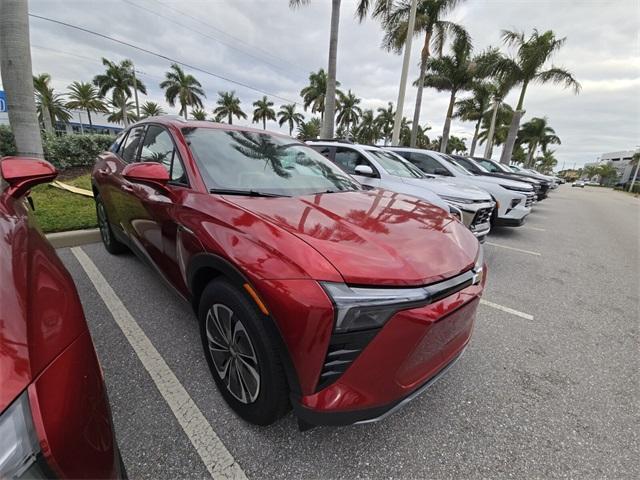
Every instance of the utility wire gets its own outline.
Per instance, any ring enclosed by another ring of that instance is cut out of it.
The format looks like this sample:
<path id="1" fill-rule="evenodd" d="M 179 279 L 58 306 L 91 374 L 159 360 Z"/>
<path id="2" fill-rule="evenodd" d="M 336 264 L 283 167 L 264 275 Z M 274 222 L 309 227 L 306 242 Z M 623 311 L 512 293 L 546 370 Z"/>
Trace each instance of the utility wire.
<path id="1" fill-rule="evenodd" d="M 121 0 L 125 3 L 166 20 L 174 24 L 201 35 L 224 45 L 228 48 L 236 51 L 256 60 L 267 64 L 276 70 L 290 74 L 293 74 L 302 79 L 299 73 L 295 73 L 265 59 L 240 49 L 232 44 L 221 40 L 216 37 L 179 22 L 172 18 L 133 2 L 129 0 Z"/>
<path id="2" fill-rule="evenodd" d="M 307 69 L 293 63 L 266 50 L 248 43 L 239 38 L 232 35 L 197 17 L 184 12 L 158 0 L 148 0 L 154 2 L 167 9 L 201 24 L 229 38 L 235 42 L 243 45 L 249 49 L 259 51 L 268 56 L 282 63 L 286 63 L 294 68 L 306 76 L 307 74 Z"/>
<path id="3" fill-rule="evenodd" d="M 272 93 L 239 81 L 223 76 L 202 68 L 181 61 L 130 43 L 109 36 L 89 29 L 50 18 L 35 14 L 29 13 L 30 17 L 46 21 L 74 29 L 126 46 L 142 52 L 191 69 L 242 87 L 266 95 L 291 103 L 298 103 L 295 101 Z"/>

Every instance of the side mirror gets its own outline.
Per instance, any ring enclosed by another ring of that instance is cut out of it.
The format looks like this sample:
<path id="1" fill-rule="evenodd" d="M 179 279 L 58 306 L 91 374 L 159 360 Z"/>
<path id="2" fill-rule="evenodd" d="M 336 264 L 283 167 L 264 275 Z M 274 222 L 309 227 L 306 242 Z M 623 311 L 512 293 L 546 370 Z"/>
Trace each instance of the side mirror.
<path id="1" fill-rule="evenodd" d="M 370 166 L 366 165 L 357 165 L 354 170 L 356 174 L 370 177 L 375 175 L 374 174 L 373 170 Z"/>
<path id="2" fill-rule="evenodd" d="M 450 175 L 449 171 L 443 168 L 436 168 L 434 171 L 435 176 L 436 175 L 445 176 L 450 176 Z"/>
<path id="3" fill-rule="evenodd" d="M 124 168 L 122 173 L 123 177 L 132 182 L 136 182 L 149 183 L 164 187 L 170 179 L 168 171 L 162 164 L 155 162 L 141 162 L 129 164 Z"/>
<path id="4" fill-rule="evenodd" d="M 34 186 L 52 181 L 58 174 L 57 170 L 47 161 L 28 157 L 5 157 L 0 160 L 0 169 L 1 175 L 9 185 L 7 191 L 8 195 L 17 198 L 22 196 L 30 190 Z"/>

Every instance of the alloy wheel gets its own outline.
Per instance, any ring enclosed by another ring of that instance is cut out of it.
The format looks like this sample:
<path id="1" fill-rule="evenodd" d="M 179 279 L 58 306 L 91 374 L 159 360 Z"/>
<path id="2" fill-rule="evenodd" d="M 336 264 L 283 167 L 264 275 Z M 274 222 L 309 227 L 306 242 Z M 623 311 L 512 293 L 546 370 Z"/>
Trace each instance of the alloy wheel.
<path id="1" fill-rule="evenodd" d="M 254 347 L 244 326 L 241 321 L 230 308 L 222 304 L 214 304 L 207 313 L 206 322 L 206 331 L 210 354 L 217 373 L 224 383 L 231 394 L 240 402 L 246 404 L 253 403 L 258 397 L 260 390 L 260 379 L 258 359 Z"/>
<path id="2" fill-rule="evenodd" d="M 97 212 L 99 227 L 102 239 L 105 244 L 108 245 L 110 241 L 110 235 L 108 223 L 105 208 L 102 202 L 97 202 Z"/>

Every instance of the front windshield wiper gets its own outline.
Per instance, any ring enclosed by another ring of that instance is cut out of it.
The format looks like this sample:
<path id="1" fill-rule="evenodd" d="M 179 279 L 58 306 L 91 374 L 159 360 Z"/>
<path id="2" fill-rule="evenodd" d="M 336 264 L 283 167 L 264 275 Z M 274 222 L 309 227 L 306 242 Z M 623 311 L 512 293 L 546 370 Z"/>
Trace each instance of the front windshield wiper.
<path id="1" fill-rule="evenodd" d="M 219 189 L 215 188 L 208 191 L 211 193 L 226 195 L 238 195 L 256 197 L 288 197 L 288 195 L 284 195 L 258 191 L 252 190 L 247 190 L 225 189 Z"/>

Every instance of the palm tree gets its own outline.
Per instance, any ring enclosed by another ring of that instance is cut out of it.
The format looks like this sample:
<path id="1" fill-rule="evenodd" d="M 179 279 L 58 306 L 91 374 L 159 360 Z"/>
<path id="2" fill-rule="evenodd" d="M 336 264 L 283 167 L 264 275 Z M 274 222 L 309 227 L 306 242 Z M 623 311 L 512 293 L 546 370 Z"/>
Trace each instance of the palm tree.
<path id="1" fill-rule="evenodd" d="M 93 82 L 99 89 L 99 95 L 104 96 L 111 91 L 112 98 L 111 105 L 115 104 L 120 105 L 123 110 L 120 112 L 119 117 L 126 128 L 129 123 L 130 114 L 126 111 L 128 99 L 130 98 L 134 89 L 146 95 L 146 89 L 145 84 L 134 78 L 133 69 L 133 63 L 129 60 L 124 60 L 119 63 L 112 62 L 103 57 L 102 62 L 106 68 L 105 73 L 94 76 Z"/>
<path id="2" fill-rule="evenodd" d="M 613 165 L 609 163 L 601 164 L 598 169 L 598 173 L 601 179 L 600 184 L 604 184 L 608 179 L 615 178 L 618 176 L 618 171 Z"/>
<path id="3" fill-rule="evenodd" d="M 28 2 L 16 0 L 6 0 L 0 2 L 0 73 L 3 86 L 6 91 L 9 121 L 15 141 L 16 149 L 18 155 L 44 158 L 40 128 L 37 116 L 33 87 L 26 79 L 30 78 L 32 74 L 32 67 L 29 34 Z"/>
<path id="4" fill-rule="evenodd" d="M 425 76 L 427 71 L 427 64 L 430 57 L 432 48 L 438 55 L 442 56 L 443 45 L 447 37 L 451 36 L 469 41 L 469 35 L 463 27 L 453 22 L 442 20 L 444 16 L 456 7 L 461 0 L 419 0 L 417 5 L 414 32 L 414 36 L 424 34 L 424 38 L 420 63 L 420 72 L 417 84 L 418 89 L 416 99 L 410 145 L 415 147 L 417 139 Z M 396 53 L 402 53 L 406 40 L 412 0 L 402 0 L 393 7 L 383 21 L 383 27 L 386 32 L 383 42 L 383 47 Z"/>
<path id="5" fill-rule="evenodd" d="M 141 107 L 141 117 L 144 118 L 165 115 L 166 113 L 162 107 L 158 103 L 150 101 L 146 101 Z"/>
<path id="6" fill-rule="evenodd" d="M 561 142 L 559 138 L 555 133 L 554 129 L 549 126 L 546 117 L 542 118 L 535 117 L 523 124 L 518 135 L 519 142 L 528 144 L 528 154 L 526 162 L 527 166 L 532 166 L 534 155 L 538 147 L 541 146 L 544 153 L 549 144 L 560 144 Z"/>
<path id="7" fill-rule="evenodd" d="M 361 102 L 361 99 L 357 97 L 349 90 L 347 94 L 338 91 L 337 117 L 336 119 L 338 124 L 345 129 L 347 136 L 350 134 L 350 127 L 356 125 L 362 114 L 362 109 L 358 106 Z"/>
<path id="8" fill-rule="evenodd" d="M 390 140 L 393 132 L 393 128 L 395 117 L 395 113 L 392 102 L 388 102 L 387 108 L 379 107 L 377 110 L 378 114 L 376 118 L 376 122 L 380 130 L 380 133 L 384 140 L 384 145 L 386 146 Z"/>
<path id="9" fill-rule="evenodd" d="M 200 82 L 191 74 L 186 74 L 178 64 L 174 63 L 171 66 L 169 71 L 165 73 L 165 80 L 158 85 L 165 90 L 165 97 L 168 103 L 171 107 L 175 106 L 176 98 L 179 102 L 181 107 L 179 114 L 184 116 L 187 120 L 187 115 L 188 107 L 192 107 L 203 108 L 203 103 L 201 97 L 207 98 L 201 86 Z"/>
<path id="10" fill-rule="evenodd" d="M 540 172 L 544 174 L 548 174 L 552 173 L 553 169 L 557 164 L 558 162 L 554 155 L 554 150 L 546 150 L 541 157 L 536 158 L 536 169 Z"/>
<path id="11" fill-rule="evenodd" d="M 67 123 L 72 117 L 71 113 L 69 112 L 62 95 L 55 93 L 53 87 L 50 86 L 51 78 L 49 74 L 45 73 L 33 77 L 33 81 L 36 98 L 36 105 L 39 118 L 43 122 L 45 129 L 48 133 L 54 133 L 56 121 Z"/>
<path id="12" fill-rule="evenodd" d="M 452 46 L 452 55 L 443 56 L 438 58 L 430 58 L 427 63 L 428 72 L 424 80 L 425 86 L 433 87 L 440 91 L 450 91 L 450 99 L 443 129 L 440 151 L 446 152 L 451 123 L 456 96 L 458 92 L 471 89 L 477 80 L 488 74 L 487 67 L 494 61 L 497 54 L 497 50 L 491 49 L 475 57 L 471 57 L 472 47 L 467 38 L 460 37 L 455 40 Z"/>
<path id="13" fill-rule="evenodd" d="M 447 153 L 457 153 L 464 154 L 466 151 L 466 147 L 465 140 L 455 136 L 450 136 L 447 146 Z"/>
<path id="14" fill-rule="evenodd" d="M 532 83 L 546 83 L 563 84 L 565 88 L 572 88 L 576 94 L 580 91 L 581 86 L 568 70 L 553 66 L 545 70 L 542 70 L 550 58 L 564 45 L 566 38 L 557 38 L 551 29 L 541 34 L 535 28 L 529 38 L 525 39 L 524 33 L 506 30 L 502 32 L 503 41 L 508 46 L 517 47 L 516 55 L 514 59 L 507 58 L 499 65 L 497 71 L 502 72 L 506 71 L 510 72 L 514 79 L 514 83 L 522 85 L 517 105 L 512 120 L 507 140 L 503 149 L 500 161 L 506 164 L 510 163 L 517 135 L 521 117 L 524 113 L 523 107 L 524 99 L 528 86 Z"/>
<path id="15" fill-rule="evenodd" d="M 333 138 L 334 134 L 334 126 L 336 99 L 336 91 L 338 84 L 336 80 L 337 62 L 337 52 L 339 21 L 341 0 L 331 0 L 331 16 L 327 82 L 326 83 L 325 100 L 323 110 L 326 114 L 323 119 L 323 126 L 321 134 L 323 138 Z M 391 2 L 388 0 L 358 0 L 356 9 L 357 14 L 361 20 L 367 15 L 372 4 L 376 4 L 373 10 L 373 16 L 376 17 L 386 13 Z M 310 3 L 310 0 L 289 0 L 290 7 L 295 8 Z"/>
<path id="16" fill-rule="evenodd" d="M 263 98 L 258 100 L 253 103 L 254 108 L 252 123 L 257 123 L 262 121 L 263 126 L 263 130 L 266 130 L 266 121 L 271 120 L 276 121 L 276 114 L 273 108 L 274 103 L 268 100 L 266 94 Z"/>
<path id="17" fill-rule="evenodd" d="M 207 115 L 206 111 L 203 109 L 198 108 L 196 109 L 192 109 L 191 114 L 192 118 L 195 120 L 202 121 L 206 121 Z"/>
<path id="18" fill-rule="evenodd" d="M 309 121 L 305 122 L 303 121 L 299 124 L 297 138 L 304 141 L 309 140 L 316 139 L 320 135 L 321 129 L 321 120 L 317 117 L 312 117 Z"/>
<path id="19" fill-rule="evenodd" d="M 505 98 L 513 87 L 515 82 L 515 72 L 508 70 L 499 73 L 494 71 L 491 75 L 494 80 L 490 83 L 491 87 L 493 105 L 487 121 L 487 131 L 484 158 L 491 158 L 492 156 L 498 116 L 503 111 L 505 106 L 510 111 L 506 132 L 500 143 L 495 142 L 497 146 L 505 142 L 507 136 L 513 110 L 510 106 L 503 103 Z M 495 59 L 495 64 L 492 66 L 494 70 L 505 58 L 499 52 Z"/>
<path id="20" fill-rule="evenodd" d="M 217 122 L 219 122 L 226 118 L 228 123 L 232 125 L 232 120 L 234 116 L 239 119 L 246 119 L 247 115 L 242 110 L 240 106 L 240 99 L 236 97 L 234 91 L 226 92 L 218 92 L 219 97 L 216 103 L 218 106 L 213 111 Z"/>
<path id="21" fill-rule="evenodd" d="M 481 125 L 481 129 L 478 136 L 478 141 L 483 144 L 491 143 L 497 146 L 504 144 L 507 138 L 513 112 L 512 106 L 501 102 L 496 110 L 494 100 L 494 105 L 491 110 L 485 112 L 482 119 Z M 485 149 L 485 158 L 491 158 L 491 150 L 487 156 L 487 153 Z"/>
<path id="22" fill-rule="evenodd" d="M 325 101 L 326 95 L 328 78 L 325 70 L 321 68 L 316 72 L 311 72 L 309 76 L 309 85 L 303 88 L 300 93 L 303 100 L 303 107 L 305 111 L 311 106 L 311 113 L 320 113 L 322 122 L 324 122 Z M 336 96 L 338 91 L 337 88 L 341 83 L 336 81 Z"/>
<path id="23" fill-rule="evenodd" d="M 368 144 L 375 144 L 380 139 L 381 135 L 380 125 L 379 124 L 372 109 L 367 109 L 361 114 L 360 123 L 353 128 L 353 136 L 357 143 Z"/>
<path id="24" fill-rule="evenodd" d="M 135 106 L 133 102 L 129 102 L 125 96 L 120 94 L 116 94 L 111 102 L 112 112 L 107 118 L 108 121 L 114 123 L 122 123 L 125 127 L 131 123 L 135 122 L 137 118 L 135 110 Z"/>
<path id="25" fill-rule="evenodd" d="M 294 126 L 299 126 L 304 120 L 304 116 L 300 113 L 295 111 L 296 109 L 296 104 L 286 104 L 281 106 L 277 114 L 279 118 L 278 123 L 280 127 L 285 123 L 287 123 L 289 128 L 289 136 L 292 136 Z"/>
<path id="26" fill-rule="evenodd" d="M 481 82 L 477 82 L 472 87 L 472 97 L 459 100 L 455 103 L 456 109 L 454 116 L 466 121 L 475 121 L 475 127 L 469 155 L 473 157 L 475 153 L 476 145 L 478 140 L 479 130 L 483 117 L 491 102 L 491 88 L 489 84 Z"/>
<path id="27" fill-rule="evenodd" d="M 107 113 L 108 109 L 106 104 L 103 99 L 99 94 L 95 86 L 87 82 L 80 82 L 74 81 L 68 88 L 67 97 L 68 95 L 67 107 L 71 109 L 85 110 L 87 113 L 90 130 L 93 126 L 92 123 L 91 112 L 102 113 Z"/>

